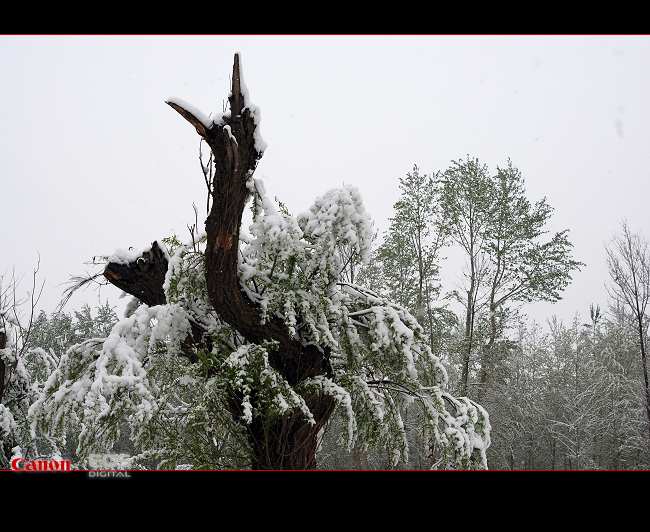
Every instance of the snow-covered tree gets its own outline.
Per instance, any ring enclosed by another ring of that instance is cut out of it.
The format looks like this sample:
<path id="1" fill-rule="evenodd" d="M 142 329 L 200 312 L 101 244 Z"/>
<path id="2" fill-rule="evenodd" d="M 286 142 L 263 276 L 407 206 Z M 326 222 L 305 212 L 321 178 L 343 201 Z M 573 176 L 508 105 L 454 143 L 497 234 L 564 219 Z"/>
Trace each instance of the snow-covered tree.
<path id="1" fill-rule="evenodd" d="M 372 227 L 357 190 L 350 187 L 326 192 L 303 214 L 293 217 L 283 205 L 273 201 L 253 173 L 265 147 L 259 132 L 259 110 L 251 104 L 235 54 L 229 112 L 206 116 L 177 98 L 167 103 L 191 123 L 212 152 L 210 162 L 202 165 L 208 191 L 208 214 L 205 233 L 192 232 L 192 241 L 183 245 L 175 238 L 166 240 L 169 248 L 156 242 L 143 252 L 117 251 L 109 260 L 103 275 L 112 283 L 136 298 L 123 319 L 117 323 L 103 342 L 87 341 L 68 349 L 29 412 L 33 430 L 57 431 L 62 436 L 70 423 L 81 427 L 78 452 L 82 459 L 95 449 L 109 447 L 118 437 L 126 419 L 139 453 L 134 462 L 170 467 L 248 465 L 255 468 L 314 468 L 320 439 L 335 409 L 344 415 L 348 449 L 357 443 L 385 448 L 392 466 L 408 458 L 409 447 L 403 420 L 404 408 L 418 409 L 428 448 L 436 449 L 437 467 L 485 468 L 490 436 L 489 416 L 481 406 L 467 398 L 452 396 L 447 390 L 447 374 L 414 316 L 399 304 L 344 277 L 346 256 L 368 257 Z M 248 231 L 241 227 L 243 210 L 252 201 L 253 220 Z"/>
<path id="2" fill-rule="evenodd" d="M 638 348 L 629 313 L 623 316 L 624 307 L 614 305 L 606 315 L 596 306 L 590 307 L 590 321 L 582 324 L 577 314 L 570 324 L 565 324 L 555 317 L 549 320 L 546 332 L 535 324 L 519 327 L 514 347 L 501 370 L 502 380 L 494 389 L 501 400 L 493 403 L 491 412 L 494 428 L 492 434 L 491 467 L 524 469 L 574 469 L 605 468 L 622 469 L 647 467 L 648 460 L 642 372 L 638 365 Z"/>
<path id="3" fill-rule="evenodd" d="M 12 456 L 36 457 L 57 455 L 59 451 L 56 443 L 45 434 L 32 435 L 29 428 L 28 411 L 31 404 L 40 396 L 45 381 L 59 363 L 54 351 L 37 347 L 32 338 L 34 330 L 35 311 L 44 286 L 38 283 L 38 265 L 33 271 L 31 288 L 22 296 L 19 284 L 14 275 L 9 279 L 0 276 L 0 467 L 7 468 Z"/>
<path id="4" fill-rule="evenodd" d="M 643 393 L 645 397 L 645 408 L 648 425 L 648 435 L 650 439 L 650 383 L 648 375 L 647 349 L 648 315 L 648 304 L 650 300 L 650 252 L 648 248 L 648 242 L 640 235 L 632 232 L 627 223 L 622 223 L 621 235 L 617 235 L 613 240 L 611 247 L 607 248 L 607 261 L 611 282 L 611 294 L 614 299 L 624 304 L 634 318 L 634 326 L 637 332 L 642 371 L 644 379 Z"/>

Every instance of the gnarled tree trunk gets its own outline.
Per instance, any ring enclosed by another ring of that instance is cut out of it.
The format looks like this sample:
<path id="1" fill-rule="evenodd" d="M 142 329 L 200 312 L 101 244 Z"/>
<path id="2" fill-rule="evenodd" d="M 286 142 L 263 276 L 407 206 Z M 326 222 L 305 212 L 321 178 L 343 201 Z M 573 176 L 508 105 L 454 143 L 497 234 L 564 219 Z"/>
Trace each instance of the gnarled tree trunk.
<path id="1" fill-rule="evenodd" d="M 271 340 L 278 342 L 278 348 L 269 353 L 269 362 L 292 386 L 307 378 L 332 374 L 329 358 L 329 351 L 312 345 L 304 346 L 299 340 L 292 338 L 285 324 L 280 318 L 274 317 L 262 324 L 260 307 L 241 290 L 238 271 L 239 237 L 243 211 L 250 194 L 249 184 L 258 161 L 262 155 L 255 143 L 255 120 L 251 109 L 247 107 L 241 90 L 239 56 L 235 53 L 232 78 L 232 89 L 229 97 L 230 115 L 223 117 L 223 124 L 211 124 L 209 128 L 188 110 L 175 103 L 167 102 L 193 125 L 212 150 L 215 169 L 211 188 L 212 204 L 206 223 L 207 242 L 205 255 L 207 287 L 210 301 L 218 315 L 249 341 L 255 343 Z M 310 398 L 310 407 L 316 421 L 312 426 L 298 412 L 278 419 L 259 419 L 247 427 L 254 454 L 254 468 L 315 468 L 316 439 L 318 433 L 331 414 L 333 407 L 332 399 L 318 396 Z"/>

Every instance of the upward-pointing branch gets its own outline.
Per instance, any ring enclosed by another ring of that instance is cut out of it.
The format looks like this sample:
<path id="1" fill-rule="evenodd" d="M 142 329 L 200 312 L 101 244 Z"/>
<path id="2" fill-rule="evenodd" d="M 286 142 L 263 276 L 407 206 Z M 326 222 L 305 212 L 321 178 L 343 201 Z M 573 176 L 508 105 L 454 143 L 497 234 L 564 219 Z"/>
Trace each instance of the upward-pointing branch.
<path id="1" fill-rule="evenodd" d="M 230 104 L 232 117 L 235 117 L 241 114 L 243 103 L 243 96 L 241 92 L 241 78 L 240 67 L 239 54 L 235 54 L 234 58 Z"/>

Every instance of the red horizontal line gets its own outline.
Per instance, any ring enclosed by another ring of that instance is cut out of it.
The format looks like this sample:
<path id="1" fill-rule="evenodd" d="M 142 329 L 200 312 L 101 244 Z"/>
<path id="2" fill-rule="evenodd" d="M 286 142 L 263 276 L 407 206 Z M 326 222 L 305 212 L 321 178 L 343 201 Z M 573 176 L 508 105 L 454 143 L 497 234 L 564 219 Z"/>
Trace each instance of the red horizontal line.
<path id="1" fill-rule="evenodd" d="M 158 33 L 106 33 L 84 34 L 86 33 L 40 34 L 19 33 L 15 34 L 7 33 L 0 36 L 57 37 L 77 36 L 81 37 L 88 36 L 114 36 L 118 37 L 129 36 L 186 36 L 193 37 L 216 36 L 261 37 L 311 37 L 327 36 L 338 37 L 370 37 L 375 36 L 414 37 L 429 36 L 433 37 L 437 36 L 454 37 L 500 37 L 504 36 L 509 37 L 533 37 L 538 36 L 561 37 L 569 36 L 584 37 L 609 37 L 614 36 L 627 37 L 650 36 L 650 33 L 617 34 L 615 33 L 576 33 L 572 34 L 568 33 L 549 33 L 511 34 L 507 33 L 465 34 L 451 33 L 429 34 L 404 34 L 382 33 L 355 34 L 339 33 L 325 33 L 303 34 L 282 33 L 262 34 L 216 34 L 198 33 L 194 34 Z"/>

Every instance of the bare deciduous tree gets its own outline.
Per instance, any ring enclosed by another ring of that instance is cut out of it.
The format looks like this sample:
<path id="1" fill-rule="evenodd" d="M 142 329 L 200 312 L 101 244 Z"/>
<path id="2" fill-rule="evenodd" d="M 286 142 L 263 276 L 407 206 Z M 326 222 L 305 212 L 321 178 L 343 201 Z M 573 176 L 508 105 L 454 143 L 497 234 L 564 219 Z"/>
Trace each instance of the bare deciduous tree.
<path id="1" fill-rule="evenodd" d="M 609 288 L 610 295 L 615 299 L 624 303 L 631 311 L 638 336 L 644 382 L 645 404 L 649 430 L 650 430 L 650 389 L 648 381 L 647 358 L 647 340 L 646 336 L 648 323 L 647 316 L 647 309 L 650 298 L 650 258 L 648 254 L 648 242 L 640 235 L 632 232 L 625 221 L 622 226 L 620 235 L 615 236 L 610 247 L 606 248 L 608 269 L 613 284 Z"/>
<path id="2" fill-rule="evenodd" d="M 32 273 L 31 288 L 22 298 L 19 291 L 20 281 L 13 271 L 8 282 L 0 275 L 0 466 L 8 463 L 15 440 L 15 430 L 16 418 L 24 421 L 26 412 L 21 407 L 22 400 L 28 397 L 30 391 L 25 378 L 25 360 L 31 345 L 30 339 L 32 334 L 36 311 L 45 283 L 39 283 L 38 276 L 40 265 L 40 257 Z"/>

